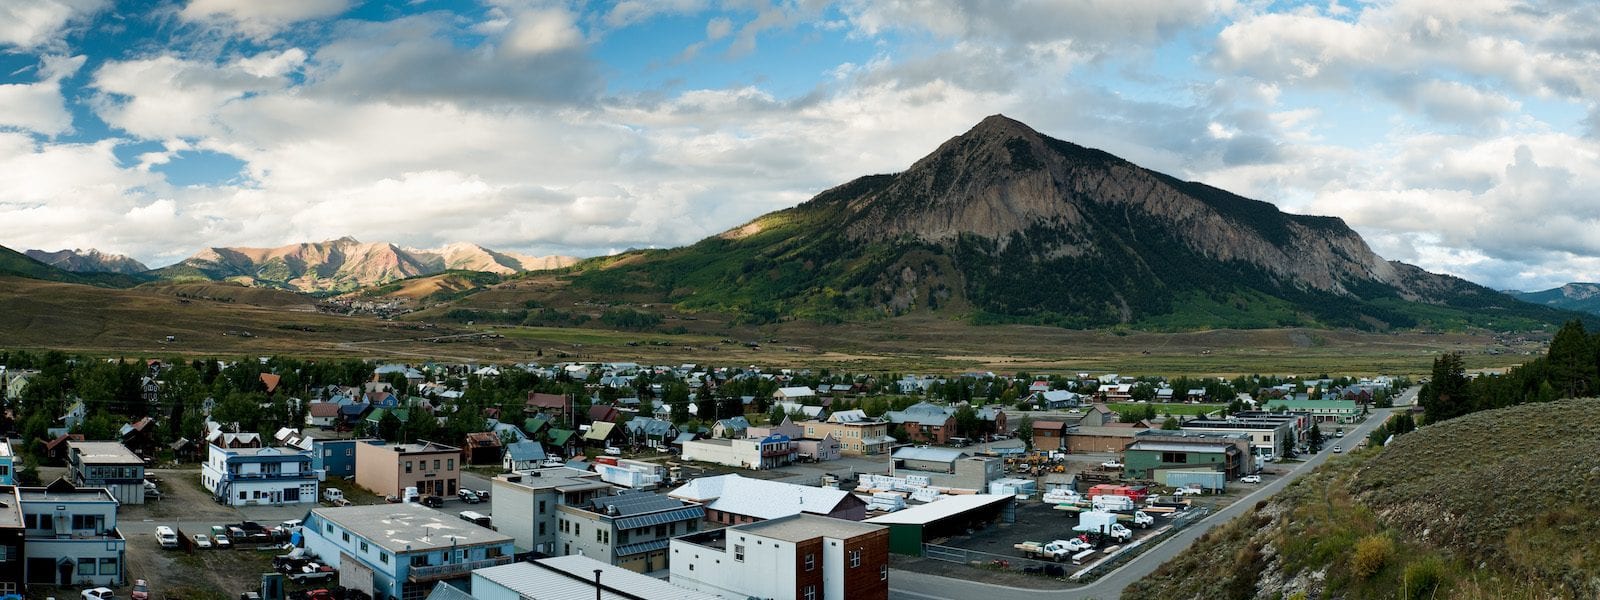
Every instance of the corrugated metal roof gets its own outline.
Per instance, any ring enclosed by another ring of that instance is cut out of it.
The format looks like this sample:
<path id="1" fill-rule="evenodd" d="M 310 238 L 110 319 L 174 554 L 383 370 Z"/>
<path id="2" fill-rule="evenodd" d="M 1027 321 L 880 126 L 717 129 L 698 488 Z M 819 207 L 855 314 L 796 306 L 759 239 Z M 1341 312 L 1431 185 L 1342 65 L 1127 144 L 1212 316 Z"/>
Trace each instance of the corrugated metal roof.
<path id="1" fill-rule="evenodd" d="M 614 553 L 618 556 L 627 556 L 659 550 L 669 547 L 671 539 L 667 538 L 615 547 Z"/>
<path id="2" fill-rule="evenodd" d="M 1014 495 L 973 494 L 949 496 L 934 502 L 867 519 L 865 523 L 884 524 L 908 524 L 923 525 L 969 511 L 1008 501 L 1014 501 Z"/>
<path id="3" fill-rule="evenodd" d="M 967 453 L 959 449 L 930 447 L 907 447 L 896 450 L 893 454 L 893 458 L 905 460 L 915 460 L 933 462 L 953 462 Z"/>
<path id="4" fill-rule="evenodd" d="M 591 600 L 596 598 L 593 571 L 601 569 L 601 600 L 627 600 L 631 598 L 649 598 L 653 600 L 718 600 L 717 596 L 676 586 L 668 582 L 604 563 L 580 554 L 542 559 L 531 563 L 516 563 L 474 570 L 474 579 L 482 578 L 486 584 L 505 588 L 523 597 L 544 600 Z M 493 590 L 479 591 L 486 594 Z"/>
<path id="5" fill-rule="evenodd" d="M 833 511 L 850 493 L 842 490 L 799 485 L 773 481 L 745 478 L 735 473 L 719 476 L 698 478 L 670 492 L 671 497 L 700 502 L 710 502 L 706 507 L 713 510 L 765 519 L 774 519 L 803 512 L 826 515 Z"/>

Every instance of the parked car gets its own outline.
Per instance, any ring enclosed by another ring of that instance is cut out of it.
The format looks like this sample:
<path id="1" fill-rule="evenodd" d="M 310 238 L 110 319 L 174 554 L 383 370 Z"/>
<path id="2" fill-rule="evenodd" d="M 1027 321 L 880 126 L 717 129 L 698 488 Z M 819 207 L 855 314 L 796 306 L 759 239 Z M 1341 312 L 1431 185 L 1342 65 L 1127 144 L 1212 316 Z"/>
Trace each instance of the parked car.
<path id="1" fill-rule="evenodd" d="M 161 547 L 164 548 L 176 548 L 181 544 L 178 535 L 171 527 L 165 526 L 158 526 L 156 529 L 156 536 Z"/>
<path id="2" fill-rule="evenodd" d="M 474 490 L 464 488 L 458 491 L 458 495 L 459 499 L 468 504 L 480 503 L 482 500 Z"/>
<path id="3" fill-rule="evenodd" d="M 486 501 L 490 499 L 490 491 L 486 489 L 480 490 L 475 490 L 475 492 L 481 500 Z"/>
<path id="4" fill-rule="evenodd" d="M 81 595 L 84 600 L 115 600 L 114 590 L 104 587 L 96 587 L 81 591 Z"/>
<path id="5" fill-rule="evenodd" d="M 231 548 L 231 540 L 225 535 L 215 535 L 213 538 L 213 543 L 218 549 Z"/>
<path id="6" fill-rule="evenodd" d="M 143 579 L 137 579 L 133 584 L 130 596 L 131 600 L 148 600 L 150 595 L 149 590 L 149 585 L 147 581 Z"/>
<path id="7" fill-rule="evenodd" d="M 1259 475 L 1248 475 L 1241 478 L 1240 481 L 1242 483 L 1261 483 L 1262 479 Z"/>
<path id="8" fill-rule="evenodd" d="M 543 461 L 540 466 L 544 468 L 553 468 L 565 466 L 565 461 L 557 457 L 550 457 Z"/>
<path id="9" fill-rule="evenodd" d="M 212 543 L 209 537 L 205 534 L 194 534 L 193 539 L 194 543 L 197 548 L 212 548 Z"/>
<path id="10" fill-rule="evenodd" d="M 400 503 L 401 499 L 399 496 L 390 494 L 385 496 L 385 501 L 388 503 Z"/>
<path id="11" fill-rule="evenodd" d="M 604 450 L 604 454 L 611 456 L 620 456 L 622 452 L 620 448 L 607 446 Z"/>
<path id="12" fill-rule="evenodd" d="M 1332 449 L 1333 454 L 1334 453 L 1342 453 L 1342 447 L 1338 445 L 1335 445 Z"/>
<path id="13" fill-rule="evenodd" d="M 444 504 L 444 499 L 439 496 L 430 495 L 422 498 L 420 503 L 423 505 L 432 508 L 442 508 Z"/>

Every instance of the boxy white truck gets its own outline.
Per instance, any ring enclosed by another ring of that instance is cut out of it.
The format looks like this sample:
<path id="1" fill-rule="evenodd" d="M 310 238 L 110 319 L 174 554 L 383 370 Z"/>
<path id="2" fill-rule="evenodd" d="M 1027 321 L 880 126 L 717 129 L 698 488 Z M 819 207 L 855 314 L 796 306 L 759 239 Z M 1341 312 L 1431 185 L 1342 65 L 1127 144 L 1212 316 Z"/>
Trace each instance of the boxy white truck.
<path id="1" fill-rule="evenodd" d="M 1080 512 L 1080 524 L 1072 529 L 1075 531 L 1102 534 L 1120 542 L 1126 542 L 1132 538 L 1132 531 L 1118 522 L 1120 516 L 1114 513 L 1097 511 Z"/>
<path id="2" fill-rule="evenodd" d="M 1120 511 L 1134 511 L 1135 505 L 1132 499 L 1126 496 L 1104 495 L 1094 496 L 1091 500 L 1091 506 L 1097 511 L 1113 512 Z"/>

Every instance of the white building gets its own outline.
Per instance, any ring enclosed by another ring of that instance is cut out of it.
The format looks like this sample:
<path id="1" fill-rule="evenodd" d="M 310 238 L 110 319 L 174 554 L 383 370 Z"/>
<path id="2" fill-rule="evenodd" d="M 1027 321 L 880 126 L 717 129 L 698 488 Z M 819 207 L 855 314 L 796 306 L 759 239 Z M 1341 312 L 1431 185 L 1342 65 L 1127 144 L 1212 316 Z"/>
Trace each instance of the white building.
<path id="1" fill-rule="evenodd" d="M 574 555 L 547 558 L 479 569 L 472 572 L 471 597 L 478 600 L 520 600 L 527 597 L 541 600 L 630 600 L 640 598 L 655 600 L 719 600 L 717 596 L 677 586 L 657 578 L 637 573 L 583 556 Z M 595 570 L 600 570 L 598 597 L 596 591 Z"/>
<path id="2" fill-rule="evenodd" d="M 104 488 L 79 488 L 64 479 L 59 479 L 45 487 L 27 487 L 17 488 L 25 535 L 23 557 L 13 557 L 9 560 L 20 560 L 25 556 L 26 581 L 63 587 L 88 586 L 119 586 L 125 583 L 125 540 L 117 527 L 118 500 Z"/>
<path id="3" fill-rule="evenodd" d="M 288 448 L 226 448 L 216 445 L 209 445 L 208 461 L 202 465 L 202 484 L 216 498 L 232 506 L 313 503 L 318 499 L 318 475 L 312 468 L 313 456 L 309 453 Z"/>
<path id="4" fill-rule="evenodd" d="M 707 462 L 728 466 L 757 470 L 764 470 L 793 463 L 799 450 L 789 437 L 781 434 L 774 434 L 760 439 L 713 439 L 689 441 L 682 444 L 682 459 Z"/>
<path id="5" fill-rule="evenodd" d="M 732 599 L 757 598 L 780 598 L 802 600 L 882 600 L 888 597 L 887 573 L 889 532 L 887 527 L 800 513 L 792 516 L 692 534 L 673 539 L 670 548 L 671 581 L 678 585 Z"/>

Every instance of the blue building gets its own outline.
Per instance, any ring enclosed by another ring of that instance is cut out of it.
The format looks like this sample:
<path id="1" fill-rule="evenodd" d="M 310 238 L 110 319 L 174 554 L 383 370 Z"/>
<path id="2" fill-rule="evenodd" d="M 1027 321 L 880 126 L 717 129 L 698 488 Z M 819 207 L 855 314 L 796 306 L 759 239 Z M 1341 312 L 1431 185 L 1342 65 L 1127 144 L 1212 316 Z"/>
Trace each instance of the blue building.
<path id="1" fill-rule="evenodd" d="M 371 573 L 372 586 L 367 591 L 375 598 L 395 598 L 401 600 L 423 600 L 438 582 L 445 581 L 466 589 L 473 570 L 514 562 L 514 538 L 442 512 L 412 504 L 373 505 L 312 509 L 304 519 L 304 548 L 343 573 Z"/>
<path id="2" fill-rule="evenodd" d="M 291 448 L 270 447 L 266 448 L 227 448 L 213 444 L 209 446 L 208 461 L 201 466 L 202 484 L 218 501 L 232 506 L 310 503 L 317 501 L 319 477 L 312 467 L 312 458 L 309 453 Z"/>
<path id="3" fill-rule="evenodd" d="M 328 477 L 353 477 L 355 473 L 355 444 L 360 443 L 381 443 L 381 440 L 365 439 L 358 440 L 354 439 L 313 439 L 311 448 L 312 460 L 312 469 L 321 471 Z"/>
<path id="4" fill-rule="evenodd" d="M 15 458 L 10 443 L 6 440 L 0 438 L 0 485 L 4 485 L 8 486 L 15 485 Z"/>

